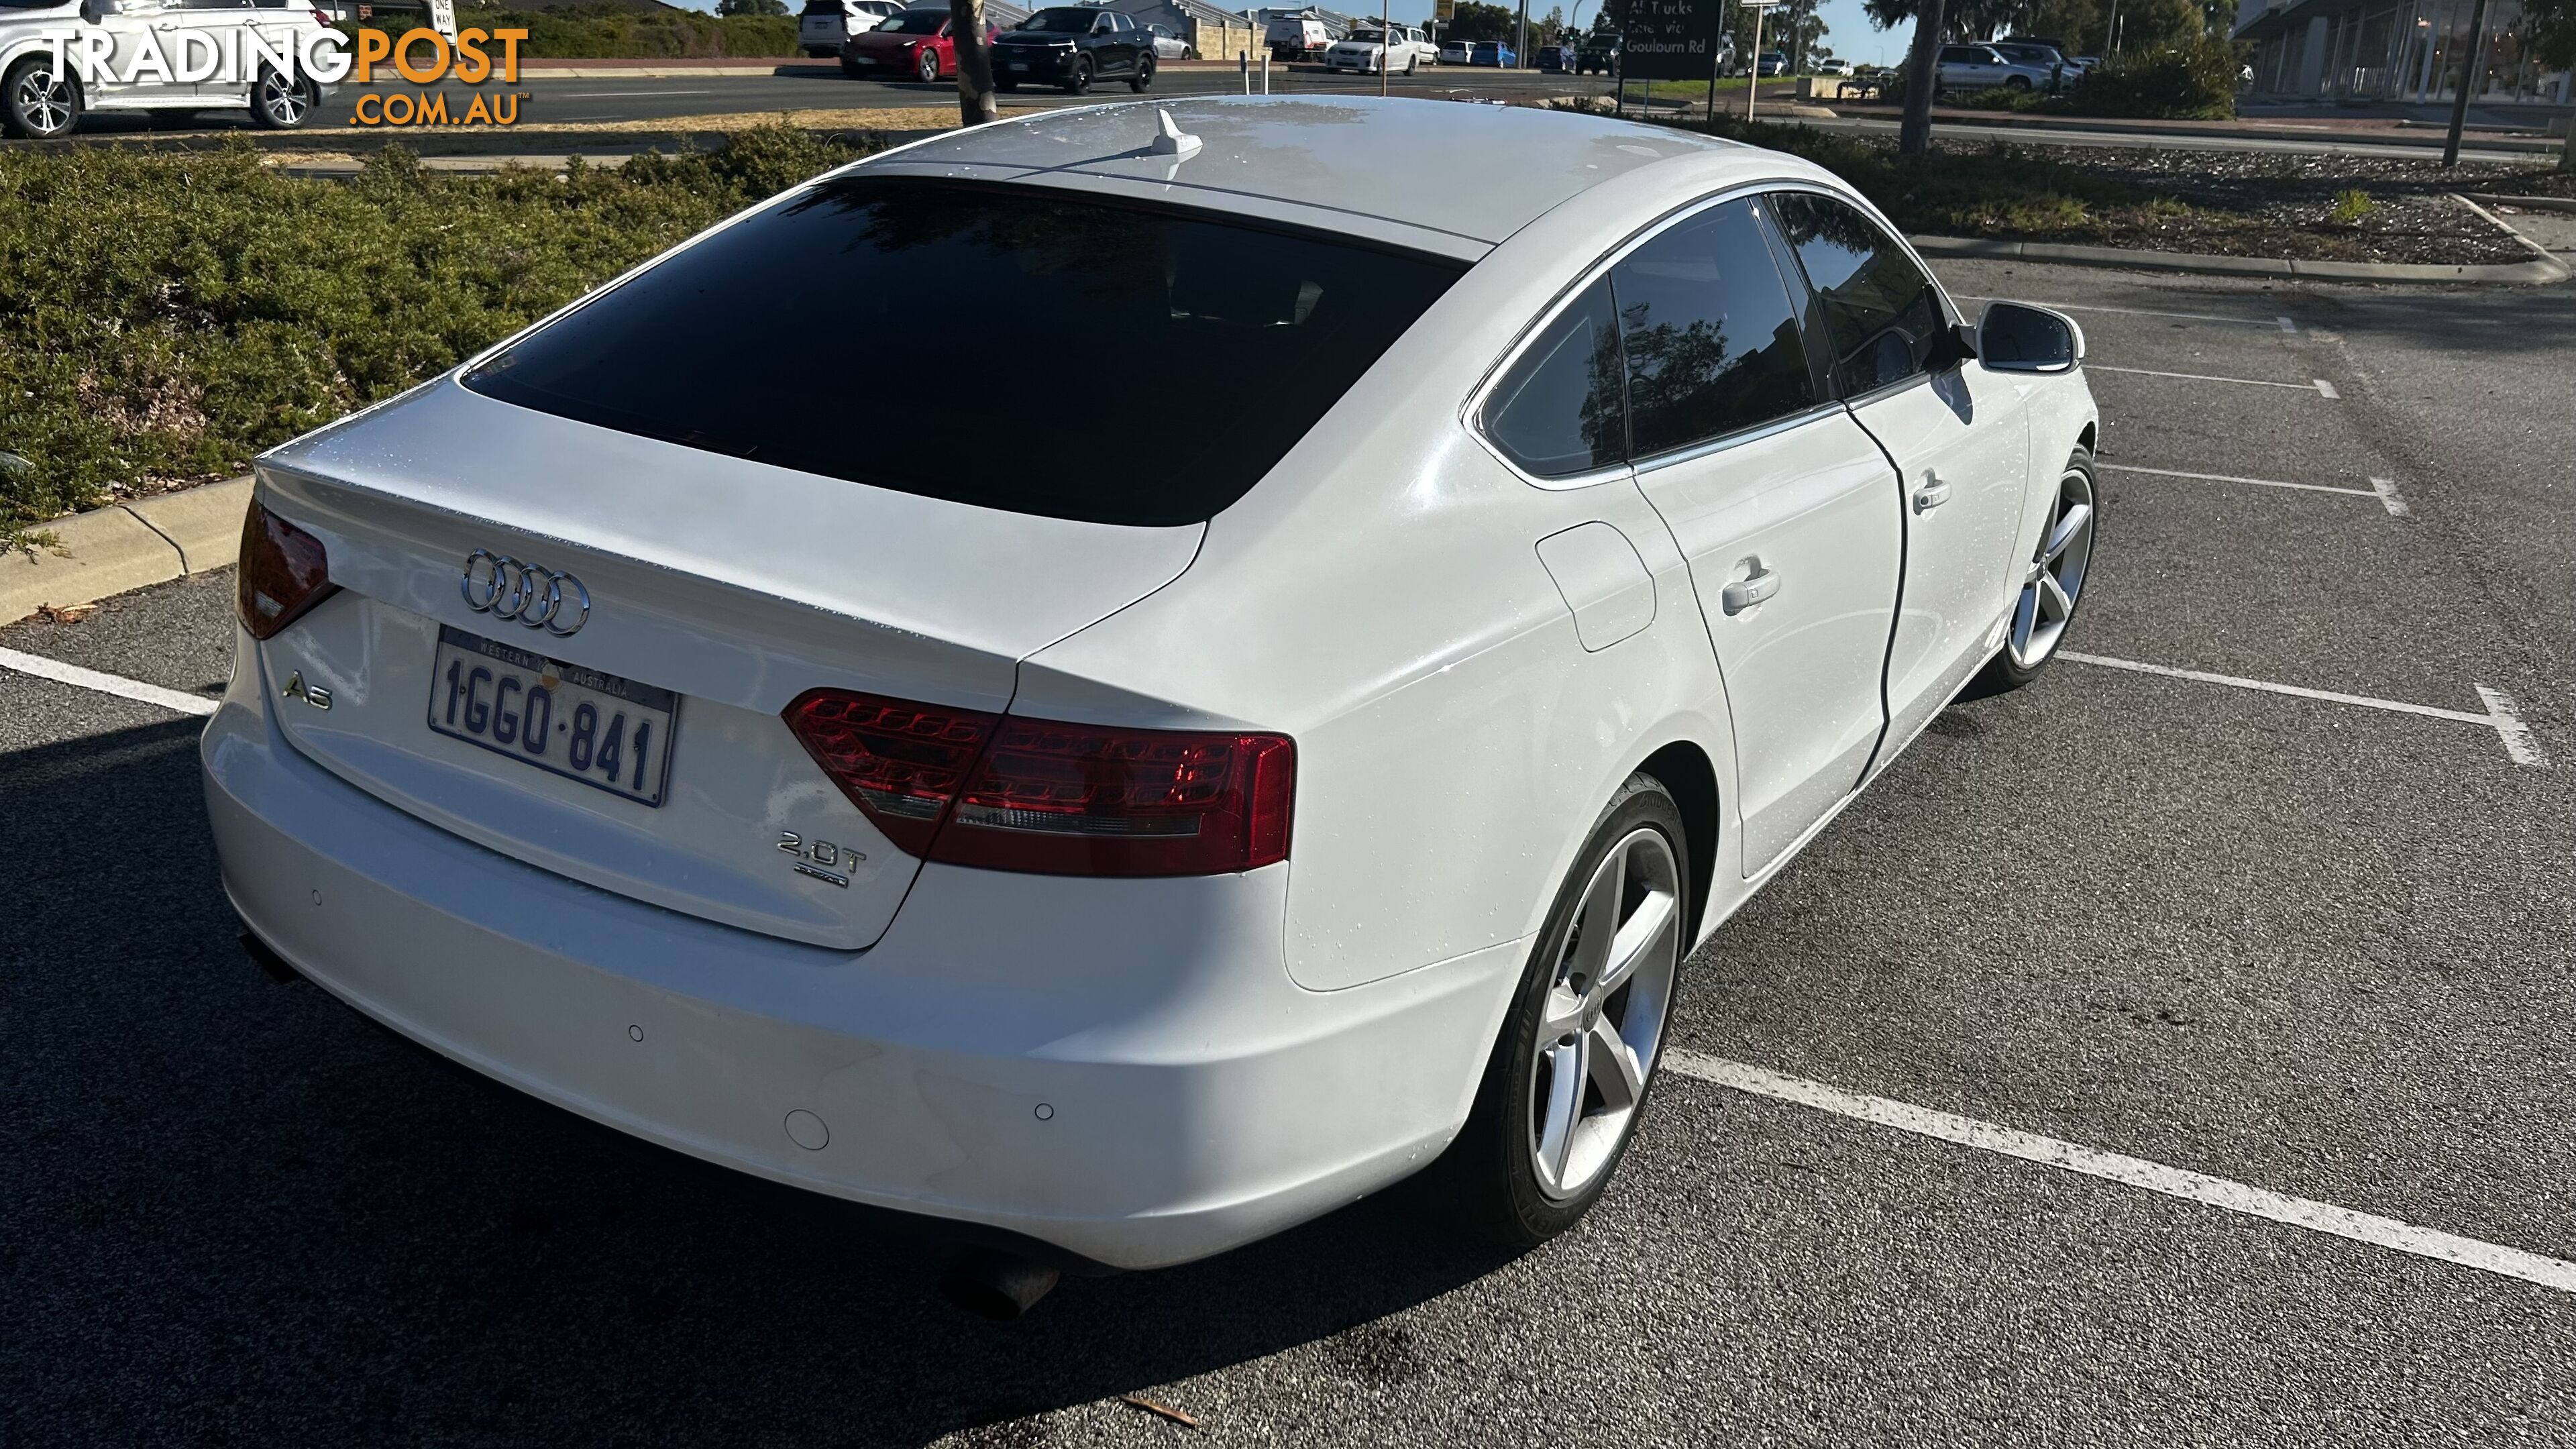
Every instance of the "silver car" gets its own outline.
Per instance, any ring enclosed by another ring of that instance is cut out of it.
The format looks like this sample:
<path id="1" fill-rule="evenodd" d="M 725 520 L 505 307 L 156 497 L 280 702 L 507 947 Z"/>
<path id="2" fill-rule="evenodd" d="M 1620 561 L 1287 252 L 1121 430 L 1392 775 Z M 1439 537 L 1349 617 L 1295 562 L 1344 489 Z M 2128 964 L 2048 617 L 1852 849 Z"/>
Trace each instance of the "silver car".
<path id="1" fill-rule="evenodd" d="M 2015 90 L 2046 90 L 2053 86 L 2057 77 L 2052 69 L 2016 62 L 1992 45 L 1978 43 L 1942 45 L 1939 56 L 1936 77 L 1936 90 L 1973 92 L 1999 88 Z"/>

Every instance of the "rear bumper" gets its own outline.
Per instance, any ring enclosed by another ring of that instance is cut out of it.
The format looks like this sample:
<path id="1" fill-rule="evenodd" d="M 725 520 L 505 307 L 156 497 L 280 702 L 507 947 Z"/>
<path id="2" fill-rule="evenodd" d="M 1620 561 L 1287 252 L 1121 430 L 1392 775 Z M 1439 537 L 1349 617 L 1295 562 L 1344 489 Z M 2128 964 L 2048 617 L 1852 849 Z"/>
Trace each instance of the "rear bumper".
<path id="1" fill-rule="evenodd" d="M 1195 1259 L 1273 1233 L 1393 1181 L 1431 1160 L 1462 1122 L 1524 953 L 1518 942 L 1344 992 L 1308 993 L 1287 978 L 1281 948 L 1286 865 L 1238 877 L 1103 883 L 928 866 L 886 936 L 863 954 L 828 951 L 678 915 L 520 864 L 416 820 L 345 784 L 292 749 L 269 718 L 255 654 L 244 650 L 233 689 L 201 742 L 207 804 L 229 896 L 249 928 L 300 972 L 386 1026 L 500 1081 L 620 1130 L 742 1171 L 860 1202 L 1016 1232 L 1112 1267 L 1143 1268 Z"/>

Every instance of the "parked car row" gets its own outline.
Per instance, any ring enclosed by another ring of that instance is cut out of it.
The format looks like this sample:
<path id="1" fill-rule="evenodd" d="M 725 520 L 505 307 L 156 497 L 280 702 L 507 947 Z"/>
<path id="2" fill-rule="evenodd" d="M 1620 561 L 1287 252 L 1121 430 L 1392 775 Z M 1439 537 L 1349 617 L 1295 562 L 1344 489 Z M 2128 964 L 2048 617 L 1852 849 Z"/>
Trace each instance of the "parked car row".
<path id="1" fill-rule="evenodd" d="M 1971 92 L 2000 88 L 2018 91 L 2056 91 L 2074 84 L 2099 63 L 2096 57 L 2068 57 L 2055 42 L 2009 36 L 2000 41 L 1944 44 L 1937 60 L 1936 89 Z"/>
<path id="2" fill-rule="evenodd" d="M 1150 88 L 1159 61 L 1190 57 L 1190 46 L 1163 26 L 1139 26 L 1131 16 L 1092 4 L 1043 8 L 1009 31 L 986 27 L 996 88 L 1009 93 L 1024 83 L 1054 85 L 1073 95 L 1087 92 L 1096 81 L 1123 78 L 1136 93 Z M 850 36 L 838 50 L 843 73 L 853 78 L 906 77 L 929 83 L 957 74 L 953 21 L 946 5 L 926 5 L 903 11 L 874 28 Z"/>

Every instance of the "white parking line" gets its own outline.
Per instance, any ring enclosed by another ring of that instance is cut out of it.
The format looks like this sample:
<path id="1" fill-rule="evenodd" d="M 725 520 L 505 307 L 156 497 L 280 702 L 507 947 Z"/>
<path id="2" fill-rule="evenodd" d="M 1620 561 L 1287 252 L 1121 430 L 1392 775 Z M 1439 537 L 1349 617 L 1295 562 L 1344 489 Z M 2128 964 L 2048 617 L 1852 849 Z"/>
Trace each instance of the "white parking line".
<path id="1" fill-rule="evenodd" d="M 2087 362 L 2084 366 L 2089 371 L 2093 371 L 2270 387 L 2315 392 L 2327 400 L 2337 400 L 2341 395 L 2331 382 L 2323 379 L 2313 379 L 2307 383 L 2291 383 L 2245 378 L 2106 366 Z"/>
<path id="2" fill-rule="evenodd" d="M 2251 485 L 2264 487 L 2341 494 L 2386 502 L 2393 492 L 2393 485 L 2388 489 L 2362 489 L 2233 475 L 2221 475 L 2096 462 L 2097 470 L 2123 472 L 2191 480 Z M 2401 501 L 2390 511 L 2404 512 Z M 2386 481 L 2373 479 L 2374 485 Z"/>
<path id="3" fill-rule="evenodd" d="M 2547 757 L 2521 718 L 2511 697 L 2480 683 L 2473 686 L 2487 706 L 2485 714 L 2342 693 L 2062 650 L 2055 657 L 2102 667 L 2477 725 L 2495 730 L 2513 762 L 2528 768 L 2547 769 Z"/>
<path id="4" fill-rule="evenodd" d="M 2295 333 L 2298 329 L 2290 317 L 2277 317 L 2268 319 L 2115 307 L 2092 304 L 2073 304 L 2055 301 L 2036 301 L 2028 304 L 2063 311 L 2089 312 L 2200 321 L 2278 329 L 2285 333 Z M 2017 300 L 1964 294 L 1954 294 L 1954 299 L 1976 301 Z"/>
<path id="5" fill-rule="evenodd" d="M 2576 1294 L 2576 1263 L 2260 1188 L 2235 1181 L 1884 1098 L 1853 1093 L 1821 1083 L 1674 1047 L 1664 1052 L 1663 1063 L 1682 1075 L 1755 1095 L 2104 1180 L 2256 1218 L 2507 1277 Z"/>
<path id="6" fill-rule="evenodd" d="M 2374 476 L 2370 481 L 2376 495 L 2392 517 L 2406 517 L 2411 515 L 2411 507 L 2399 493 L 2393 480 Z"/>
<path id="7" fill-rule="evenodd" d="M 211 716 L 219 707 L 219 701 L 0 647 L 0 667 L 77 687 L 114 695 L 194 716 Z"/>

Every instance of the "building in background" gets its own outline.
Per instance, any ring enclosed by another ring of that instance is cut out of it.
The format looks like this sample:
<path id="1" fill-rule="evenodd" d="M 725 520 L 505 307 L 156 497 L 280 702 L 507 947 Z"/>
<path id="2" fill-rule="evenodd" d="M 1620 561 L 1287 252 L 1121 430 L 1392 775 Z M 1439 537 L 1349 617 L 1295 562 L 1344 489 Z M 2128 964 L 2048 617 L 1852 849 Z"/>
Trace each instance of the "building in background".
<path id="1" fill-rule="evenodd" d="M 2254 46 L 2254 93 L 2263 99 L 2362 102 L 2447 102 L 2455 96 L 2474 0 L 2241 0 L 2233 36 Z M 2488 0 L 2485 34 L 2471 84 L 2471 100 L 2484 104 L 2566 105 L 2573 99 L 2569 72 L 2543 70 L 2523 42 L 2521 0 Z"/>

